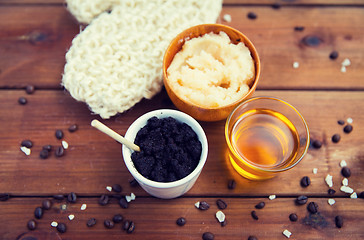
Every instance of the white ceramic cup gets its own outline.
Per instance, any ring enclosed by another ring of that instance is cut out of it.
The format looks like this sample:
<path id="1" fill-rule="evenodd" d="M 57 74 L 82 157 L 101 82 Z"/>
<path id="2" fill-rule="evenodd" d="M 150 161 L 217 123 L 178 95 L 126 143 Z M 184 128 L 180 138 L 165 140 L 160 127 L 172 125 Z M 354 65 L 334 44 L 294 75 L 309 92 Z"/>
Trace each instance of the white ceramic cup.
<path id="1" fill-rule="evenodd" d="M 132 150 L 123 145 L 122 148 L 122 153 L 125 164 L 132 175 L 143 189 L 151 195 L 159 198 L 168 199 L 179 197 L 191 189 L 201 172 L 206 161 L 208 153 L 208 144 L 206 136 L 200 124 L 192 117 L 180 111 L 168 109 L 161 109 L 146 113 L 134 121 L 130 126 L 125 134 L 125 138 L 133 142 L 139 130 L 147 124 L 148 119 L 155 117 L 161 118 L 172 117 L 179 121 L 187 124 L 195 131 L 202 146 L 201 158 L 197 166 L 192 173 L 182 179 L 172 182 L 158 182 L 147 179 L 137 171 L 131 158 Z"/>

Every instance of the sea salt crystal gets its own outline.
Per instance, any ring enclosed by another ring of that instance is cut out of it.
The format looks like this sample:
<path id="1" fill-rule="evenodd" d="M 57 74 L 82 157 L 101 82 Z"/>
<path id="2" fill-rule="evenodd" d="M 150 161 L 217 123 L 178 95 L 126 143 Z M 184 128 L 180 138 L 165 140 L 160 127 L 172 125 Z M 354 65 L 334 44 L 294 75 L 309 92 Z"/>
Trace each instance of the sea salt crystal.
<path id="1" fill-rule="evenodd" d="M 357 194 L 358 193 L 354 192 L 350 195 L 350 198 L 355 199 L 357 198 Z"/>
<path id="2" fill-rule="evenodd" d="M 87 206 L 86 204 L 82 204 L 80 210 L 84 210 L 88 207 Z"/>
<path id="3" fill-rule="evenodd" d="M 71 222 L 73 220 L 75 216 L 72 214 L 71 213 L 68 217 Z"/>
<path id="4" fill-rule="evenodd" d="M 194 204 L 197 209 L 199 209 L 200 203 L 199 201 Z"/>
<path id="5" fill-rule="evenodd" d="M 112 191 L 112 187 L 110 186 L 106 186 L 106 189 L 111 192 Z"/>
<path id="6" fill-rule="evenodd" d="M 126 195 L 125 198 L 127 201 L 127 202 L 131 202 L 131 201 L 136 199 L 136 197 L 134 193 L 129 194 L 131 195 Z"/>
<path id="7" fill-rule="evenodd" d="M 351 65 L 351 63 L 350 59 L 346 58 L 347 59 L 344 59 L 342 63 L 341 62 L 342 66 L 346 66 L 344 67 L 349 66 Z"/>
<path id="8" fill-rule="evenodd" d="M 328 199 L 328 204 L 332 206 L 334 204 L 335 204 L 336 201 L 333 199 Z"/>
<path id="9" fill-rule="evenodd" d="M 293 62 L 293 68 L 297 69 L 299 66 L 299 62 Z"/>
<path id="10" fill-rule="evenodd" d="M 131 202 L 131 197 L 128 195 L 126 195 L 125 198 L 127 202 Z"/>
<path id="11" fill-rule="evenodd" d="M 131 200 L 135 200 L 136 199 L 136 195 L 133 193 L 131 193 L 130 198 L 131 196 Z"/>
<path id="12" fill-rule="evenodd" d="M 317 168 L 313 168 L 313 173 L 316 174 L 317 174 L 318 170 Z"/>
<path id="13" fill-rule="evenodd" d="M 64 149 L 68 149 L 69 145 L 66 141 L 63 140 L 62 143 L 62 145 Z"/>
<path id="14" fill-rule="evenodd" d="M 351 118 L 347 118 L 347 123 L 352 124 L 353 123 L 353 119 Z"/>
<path id="15" fill-rule="evenodd" d="M 292 233 L 286 229 L 286 230 L 283 231 L 283 235 L 287 237 L 287 238 L 291 238 L 290 237 Z"/>
<path id="16" fill-rule="evenodd" d="M 344 186 L 348 186 L 348 179 L 346 178 L 345 177 L 342 181 L 342 185 Z"/>
<path id="17" fill-rule="evenodd" d="M 58 225 L 58 223 L 54 221 L 51 223 L 52 228 L 53 227 L 57 227 Z"/>
<path id="18" fill-rule="evenodd" d="M 329 174 L 328 174 L 325 179 L 326 184 L 330 187 L 334 187 L 333 186 L 332 176 Z"/>
<path id="19" fill-rule="evenodd" d="M 224 222 L 225 220 L 225 215 L 222 211 L 218 211 L 217 213 L 216 211 L 216 217 L 220 223 Z"/>
<path id="20" fill-rule="evenodd" d="M 340 190 L 343 192 L 348 193 L 350 194 L 354 192 L 354 190 L 348 186 L 341 186 Z"/>
<path id="21" fill-rule="evenodd" d="M 276 197 L 276 195 L 271 195 L 268 197 L 270 200 L 274 200 Z"/>
<path id="22" fill-rule="evenodd" d="M 346 167 L 347 165 L 347 164 L 345 160 L 341 160 L 340 165 L 340 167 Z"/>
<path id="23" fill-rule="evenodd" d="M 232 20 L 232 19 L 231 15 L 227 14 L 224 14 L 223 16 L 223 20 L 227 22 L 231 22 Z"/>
<path id="24" fill-rule="evenodd" d="M 339 70 L 343 73 L 347 72 L 346 71 L 346 67 L 345 66 L 341 66 L 341 70 Z"/>
<path id="25" fill-rule="evenodd" d="M 24 146 L 22 146 L 21 148 L 20 146 L 20 150 L 26 155 L 29 156 L 31 153 L 31 149 L 28 148 Z"/>

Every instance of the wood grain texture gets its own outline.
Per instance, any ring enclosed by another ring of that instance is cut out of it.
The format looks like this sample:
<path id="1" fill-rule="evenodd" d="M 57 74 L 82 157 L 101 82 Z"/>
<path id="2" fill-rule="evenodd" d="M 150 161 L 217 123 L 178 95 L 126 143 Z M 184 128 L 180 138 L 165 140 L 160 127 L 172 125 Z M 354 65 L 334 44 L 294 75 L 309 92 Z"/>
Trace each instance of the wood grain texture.
<path id="1" fill-rule="evenodd" d="M 0 234 L 3 240 L 20 239 L 33 236 L 39 239 L 134 239 L 159 239 L 161 235 L 166 239 L 200 239 L 204 232 L 213 232 L 216 239 L 247 239 L 250 235 L 254 235 L 259 239 L 284 239 L 282 232 L 287 228 L 292 234 L 291 239 L 346 239 L 349 235 L 352 240 L 364 238 L 364 232 L 358 226 L 364 225 L 364 218 L 361 212 L 363 199 L 336 198 L 336 203 L 331 207 L 325 198 L 308 199 L 317 203 L 319 207 L 319 214 L 309 214 L 306 208 L 308 205 L 300 206 L 295 205 L 294 198 L 278 198 L 272 201 L 265 198 L 222 198 L 229 206 L 223 211 L 226 216 L 227 225 L 222 228 L 215 217 L 215 213 L 219 210 L 215 203 L 218 198 L 181 198 L 170 200 L 164 200 L 152 198 L 141 198 L 137 196 L 136 200 L 130 203 L 128 209 L 123 209 L 114 201 L 105 206 L 98 205 L 96 199 L 90 198 L 79 198 L 76 203 L 72 204 L 64 202 L 54 201 L 52 209 L 45 211 L 43 218 L 37 221 L 38 225 L 37 230 L 29 232 L 26 225 L 29 220 L 34 218 L 34 209 L 42 204 L 43 198 L 11 199 L 5 202 L 0 202 L 0 212 L 2 216 L 8 216 L 0 218 L 1 225 Z M 134 233 L 128 234 L 122 230 L 120 222 L 112 229 L 106 229 L 103 224 L 105 219 L 111 219 L 116 214 L 120 214 L 126 219 L 134 221 L 136 227 Z M 67 233 L 61 234 L 49 225 L 53 221 L 67 224 Z M 198 201 L 206 201 L 211 207 L 205 211 L 197 210 L 194 205 Z M 339 229 L 335 226 L 334 217 L 340 214 L 344 220 L 344 227 Z M 89 218 L 94 218 L 98 221 L 94 227 L 88 228 L 85 224 Z M 180 217 L 184 217 L 187 224 L 182 227 L 177 226 L 175 221 Z M 262 200 L 266 203 L 265 208 L 258 210 L 253 207 Z M 299 219 L 297 222 L 290 222 L 289 217 L 290 213 L 296 213 Z M 256 210 L 259 220 L 253 220 L 250 214 L 252 210 Z M 80 207 L 83 203 L 87 203 L 87 209 L 81 212 Z M 68 217 L 71 213 L 76 217 L 71 222 Z M 61 210 L 61 205 L 67 205 L 67 210 Z"/>
<path id="2" fill-rule="evenodd" d="M 14 90 L 2 90 L 0 97 L 1 102 L 0 109 L 0 121 L 4 124 L 0 125 L 0 160 L 2 164 L 0 178 L 6 180 L 0 182 L 1 191 L 19 195 L 43 195 L 69 192 L 73 191 L 85 195 L 102 194 L 107 186 L 118 182 L 128 190 L 128 184 L 131 176 L 124 165 L 119 144 L 107 136 L 90 126 L 91 119 L 98 118 L 90 114 L 85 104 L 74 101 L 65 91 L 37 91 L 32 95 L 25 95 L 24 91 Z M 358 191 L 364 191 L 364 182 L 361 174 L 364 170 L 363 130 L 360 126 L 364 123 L 362 103 L 364 99 L 364 92 L 286 91 L 257 91 L 255 95 L 266 95 L 278 97 L 289 102 L 300 111 L 308 123 L 312 138 L 323 141 L 323 147 L 319 150 L 310 148 L 307 155 L 297 167 L 281 174 L 271 180 L 260 182 L 251 182 L 240 177 L 226 160 L 226 146 L 224 138 L 224 121 L 201 123 L 206 133 L 209 144 L 209 152 L 207 162 L 199 179 L 188 195 L 195 196 L 233 195 L 238 196 L 266 196 L 273 194 L 292 196 L 303 193 L 314 195 L 327 195 L 328 188 L 324 181 L 325 175 L 330 174 L 334 177 L 334 188 L 340 196 L 341 177 L 339 163 L 342 159 L 346 160 L 353 173 L 349 181 L 351 186 Z M 174 108 L 164 91 L 152 100 L 142 102 L 126 113 L 102 122 L 123 135 L 131 123 L 139 116 L 148 111 L 160 108 Z M 60 146 L 61 142 L 54 137 L 56 129 L 61 129 L 66 133 L 64 138 L 70 146 L 63 158 L 56 158 L 53 151 L 51 157 L 45 160 L 40 159 L 39 154 L 43 145 Z M 354 131 L 349 134 L 343 133 L 342 126 L 337 124 L 337 120 L 345 120 L 349 117 L 354 119 Z M 31 156 L 27 156 L 19 150 L 19 143 L 25 139 L 31 139 L 34 143 Z M 299 184 L 300 178 L 307 175 L 313 181 L 310 187 L 302 189 Z M 236 190 L 227 190 L 228 179 L 234 179 L 238 182 Z M 340 133 L 343 139 L 337 144 L 331 143 L 331 136 L 336 133 Z M 28 105 L 19 105 L 16 100 L 21 96 L 28 97 Z M 79 130 L 72 134 L 67 131 L 68 127 L 75 123 L 79 125 Z M 312 174 L 313 167 L 318 168 L 318 174 Z M 141 195 L 147 195 L 140 188 L 137 193 Z"/>

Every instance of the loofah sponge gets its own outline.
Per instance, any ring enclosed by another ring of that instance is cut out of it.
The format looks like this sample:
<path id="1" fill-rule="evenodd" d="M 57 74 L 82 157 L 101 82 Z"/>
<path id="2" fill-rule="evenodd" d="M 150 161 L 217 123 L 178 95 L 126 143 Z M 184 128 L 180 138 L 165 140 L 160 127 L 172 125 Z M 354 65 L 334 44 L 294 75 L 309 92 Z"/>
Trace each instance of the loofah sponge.
<path id="1" fill-rule="evenodd" d="M 144 98 L 150 99 L 162 89 L 162 62 L 164 53 L 170 41 L 179 33 L 185 29 L 198 24 L 216 22 L 222 7 L 222 0 L 119 0 L 67 0 L 67 7 L 79 22 L 89 24 L 84 30 L 73 39 L 72 44 L 66 55 L 66 62 L 62 79 L 62 84 L 76 100 L 86 102 L 91 110 L 105 119 L 127 110 Z"/>

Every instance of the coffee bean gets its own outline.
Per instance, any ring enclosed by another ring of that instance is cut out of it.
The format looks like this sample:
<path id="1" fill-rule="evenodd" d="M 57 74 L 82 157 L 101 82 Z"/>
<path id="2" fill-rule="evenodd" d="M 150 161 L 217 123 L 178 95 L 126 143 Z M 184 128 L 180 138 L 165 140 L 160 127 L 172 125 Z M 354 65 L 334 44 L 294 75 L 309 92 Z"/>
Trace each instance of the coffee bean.
<path id="1" fill-rule="evenodd" d="M 252 218 L 256 220 L 260 219 L 259 218 L 256 212 L 256 211 L 253 210 L 251 213 Z"/>
<path id="2" fill-rule="evenodd" d="M 328 188 L 328 193 L 329 195 L 333 195 L 337 192 L 335 190 L 330 188 L 329 190 Z"/>
<path id="3" fill-rule="evenodd" d="M 204 234 L 203 232 L 202 239 L 205 240 L 214 240 L 214 234 L 210 232 L 205 232 Z"/>
<path id="4" fill-rule="evenodd" d="M 40 158 L 43 159 L 47 159 L 49 156 L 49 151 L 44 149 L 42 149 L 39 155 Z"/>
<path id="5" fill-rule="evenodd" d="M 342 228 L 343 226 L 343 220 L 342 216 L 339 215 L 335 217 L 335 224 L 337 228 Z"/>
<path id="6" fill-rule="evenodd" d="M 63 131 L 59 129 L 57 129 L 55 133 L 56 138 L 60 140 L 61 139 L 64 137 Z"/>
<path id="7" fill-rule="evenodd" d="M 114 226 L 114 224 L 111 220 L 107 219 L 104 221 L 104 226 L 109 229 L 112 229 Z"/>
<path id="8" fill-rule="evenodd" d="M 45 145 L 41 148 L 44 150 L 47 150 L 49 153 L 52 149 L 52 145 Z"/>
<path id="9" fill-rule="evenodd" d="M 344 125 L 345 123 L 345 121 L 343 120 L 338 120 L 338 124 L 340 125 Z"/>
<path id="10" fill-rule="evenodd" d="M 62 157 L 64 154 L 64 150 L 62 146 L 60 146 L 56 148 L 55 152 L 55 156 L 58 157 Z"/>
<path id="11" fill-rule="evenodd" d="M 109 196 L 104 194 L 102 195 L 101 195 L 98 201 L 98 203 L 102 206 L 104 206 L 108 204 L 109 202 Z"/>
<path id="12" fill-rule="evenodd" d="M 68 202 L 72 203 L 76 203 L 77 199 L 77 195 L 73 192 L 71 192 L 67 197 Z"/>
<path id="13" fill-rule="evenodd" d="M 18 99 L 18 103 L 22 105 L 28 104 L 27 103 L 27 99 L 23 97 L 21 97 Z"/>
<path id="14" fill-rule="evenodd" d="M 133 221 L 130 221 L 128 229 L 126 230 L 128 234 L 132 233 L 135 229 L 135 225 Z"/>
<path id="15" fill-rule="evenodd" d="M 345 133 L 350 133 L 353 129 L 352 125 L 349 124 L 347 125 L 343 128 L 343 130 Z"/>
<path id="16" fill-rule="evenodd" d="M 182 217 L 181 217 L 176 220 L 176 224 L 179 226 L 184 226 L 186 223 L 186 219 Z"/>
<path id="17" fill-rule="evenodd" d="M 64 195 L 58 194 L 59 195 L 54 195 L 53 197 L 54 199 L 62 201 L 64 199 Z"/>
<path id="18" fill-rule="evenodd" d="M 210 206 L 209 205 L 206 201 L 201 201 L 199 205 L 199 209 L 202 210 L 208 210 Z"/>
<path id="19" fill-rule="evenodd" d="M 314 214 L 318 212 L 318 207 L 317 203 L 313 202 L 311 202 L 307 205 L 307 209 L 310 213 Z"/>
<path id="20" fill-rule="evenodd" d="M 121 198 L 119 201 L 119 204 L 121 208 L 127 209 L 128 207 L 128 203 L 125 198 Z"/>
<path id="21" fill-rule="evenodd" d="M 130 225 L 130 221 L 129 220 L 125 220 L 122 226 L 123 231 L 124 230 L 128 230 L 128 229 Z"/>
<path id="22" fill-rule="evenodd" d="M 364 191 L 362 191 L 362 192 L 358 194 L 358 198 L 360 198 L 364 199 Z"/>
<path id="23" fill-rule="evenodd" d="M 261 209 L 265 207 L 265 202 L 261 202 L 259 203 L 254 207 L 257 209 Z"/>
<path id="24" fill-rule="evenodd" d="M 32 85 L 27 85 L 25 89 L 27 94 L 33 94 L 35 90 L 35 87 Z"/>
<path id="25" fill-rule="evenodd" d="M 339 55 L 337 51 L 332 51 L 329 56 L 330 59 L 333 60 L 337 59 Z"/>
<path id="26" fill-rule="evenodd" d="M 334 134 L 332 137 L 332 142 L 337 143 L 339 142 L 341 138 L 339 134 Z"/>
<path id="27" fill-rule="evenodd" d="M 300 32 L 304 31 L 305 28 L 302 26 L 295 26 L 294 29 L 295 31 L 299 31 Z"/>
<path id="28" fill-rule="evenodd" d="M 312 47 L 320 45 L 322 41 L 316 36 L 305 36 L 301 41 L 304 45 Z"/>
<path id="29" fill-rule="evenodd" d="M 32 148 L 33 144 L 31 140 L 24 140 L 21 142 L 21 146 L 27 147 L 28 148 Z"/>
<path id="30" fill-rule="evenodd" d="M 78 129 L 78 125 L 76 124 L 71 125 L 68 129 L 68 131 L 72 133 L 73 132 L 77 131 Z"/>
<path id="31" fill-rule="evenodd" d="M 10 198 L 10 194 L 6 193 L 1 193 L 0 196 L 0 201 L 6 201 Z"/>
<path id="32" fill-rule="evenodd" d="M 218 199 L 216 202 L 217 205 L 220 210 L 226 209 L 227 207 L 227 203 L 221 199 Z"/>
<path id="33" fill-rule="evenodd" d="M 42 203 L 42 208 L 45 210 L 49 210 L 52 206 L 52 202 L 50 200 L 46 199 L 47 200 L 43 200 Z"/>
<path id="34" fill-rule="evenodd" d="M 304 176 L 301 180 L 300 183 L 302 187 L 308 187 L 309 186 L 311 182 L 309 177 L 308 176 Z"/>
<path id="35" fill-rule="evenodd" d="M 228 189 L 235 189 L 236 188 L 236 184 L 235 180 L 231 179 L 233 180 L 229 180 L 228 183 Z"/>
<path id="36" fill-rule="evenodd" d="M 28 229 L 31 230 L 35 230 L 37 226 L 36 221 L 32 219 L 33 220 L 29 220 L 27 224 Z"/>
<path id="37" fill-rule="evenodd" d="M 297 196 L 296 203 L 296 204 L 301 205 L 303 205 L 307 203 L 308 199 L 308 197 L 303 195 L 302 195 L 298 197 Z"/>
<path id="38" fill-rule="evenodd" d="M 139 183 L 134 179 L 129 182 L 129 183 L 131 187 L 135 187 L 139 186 Z"/>
<path id="39" fill-rule="evenodd" d="M 122 190 L 122 189 L 121 185 L 117 184 L 115 184 L 112 186 L 112 190 L 115 192 L 116 192 L 120 193 Z"/>
<path id="40" fill-rule="evenodd" d="M 90 218 L 86 223 L 87 227 L 93 227 L 97 222 L 98 221 L 94 218 Z"/>
<path id="41" fill-rule="evenodd" d="M 323 143 L 319 140 L 313 140 L 312 145 L 313 147 L 317 149 L 321 148 L 322 144 Z"/>
<path id="42" fill-rule="evenodd" d="M 35 218 L 40 219 L 42 218 L 43 214 L 43 209 L 41 207 L 37 207 L 34 212 L 34 214 Z"/>
<path id="43" fill-rule="evenodd" d="M 114 223 L 118 223 L 122 222 L 123 218 L 124 217 L 120 214 L 116 214 L 115 216 L 114 214 L 113 221 Z"/>
<path id="44" fill-rule="evenodd" d="M 253 236 L 249 236 L 248 239 L 249 240 L 258 240 L 257 237 Z"/>
<path id="45" fill-rule="evenodd" d="M 247 15 L 248 18 L 253 20 L 257 18 L 257 15 L 253 12 L 249 12 Z"/>
<path id="46" fill-rule="evenodd" d="M 344 177 L 349 178 L 351 176 L 351 172 L 350 168 L 346 167 L 344 167 L 341 169 L 341 173 Z"/>
<path id="47" fill-rule="evenodd" d="M 294 213 L 291 213 L 289 216 L 290 221 L 295 222 L 298 220 L 298 216 Z"/>
<path id="48" fill-rule="evenodd" d="M 58 231 L 58 232 L 63 233 L 65 233 L 67 230 L 66 224 L 62 223 L 58 223 L 57 227 L 56 227 Z"/>

